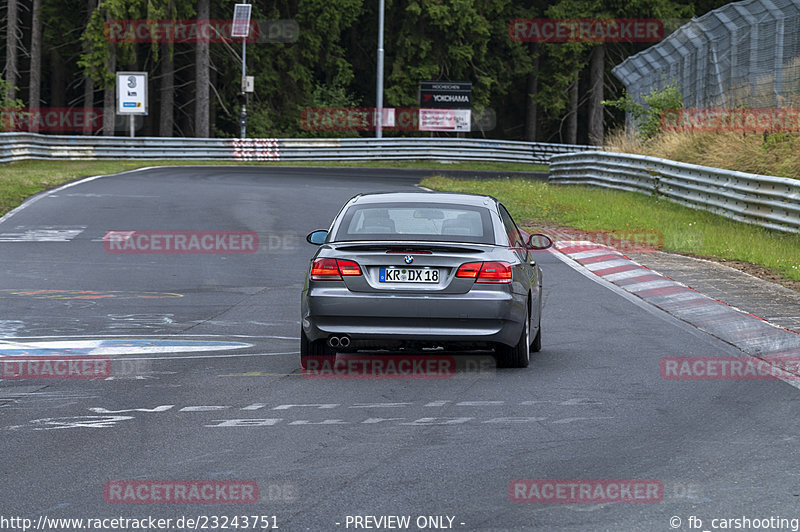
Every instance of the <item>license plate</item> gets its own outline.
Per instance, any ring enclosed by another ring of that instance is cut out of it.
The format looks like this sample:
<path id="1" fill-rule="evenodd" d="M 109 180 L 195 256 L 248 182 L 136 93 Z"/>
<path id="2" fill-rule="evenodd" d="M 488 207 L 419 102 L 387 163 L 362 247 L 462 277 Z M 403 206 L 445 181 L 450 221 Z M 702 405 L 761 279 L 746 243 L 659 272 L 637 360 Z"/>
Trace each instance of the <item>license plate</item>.
<path id="1" fill-rule="evenodd" d="M 439 270 L 431 268 L 386 267 L 381 267 L 379 271 L 379 282 L 428 283 L 438 283 L 439 279 Z"/>

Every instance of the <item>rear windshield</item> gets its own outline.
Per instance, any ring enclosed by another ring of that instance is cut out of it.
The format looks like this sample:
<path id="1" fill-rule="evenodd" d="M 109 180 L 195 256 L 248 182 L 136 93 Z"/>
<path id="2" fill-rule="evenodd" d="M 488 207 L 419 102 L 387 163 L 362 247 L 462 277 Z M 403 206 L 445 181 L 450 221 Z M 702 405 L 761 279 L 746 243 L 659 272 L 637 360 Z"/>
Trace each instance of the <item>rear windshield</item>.
<path id="1" fill-rule="evenodd" d="M 334 241 L 393 240 L 482 243 L 495 244 L 490 213 L 487 208 L 480 207 L 432 203 L 417 204 L 401 203 L 383 203 L 351 206 L 345 213 L 335 237 Z"/>

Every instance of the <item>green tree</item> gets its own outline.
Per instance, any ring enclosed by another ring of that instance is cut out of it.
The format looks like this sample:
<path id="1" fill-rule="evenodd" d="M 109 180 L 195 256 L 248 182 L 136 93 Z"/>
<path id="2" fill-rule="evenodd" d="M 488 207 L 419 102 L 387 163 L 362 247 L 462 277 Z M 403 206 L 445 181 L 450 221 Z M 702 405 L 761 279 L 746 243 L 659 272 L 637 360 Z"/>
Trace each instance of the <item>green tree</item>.
<path id="1" fill-rule="evenodd" d="M 304 134 L 300 126 L 301 109 L 314 105 L 315 100 L 333 106 L 359 102 L 361 97 L 352 90 L 354 75 L 348 38 L 361 29 L 356 25 L 364 9 L 364 0 L 309 0 L 297 3 L 284 0 L 275 2 L 268 8 L 255 6 L 253 18 L 275 20 L 294 20 L 300 29 L 296 42 L 284 43 L 264 43 L 247 47 L 248 73 L 255 76 L 255 92 L 248 105 L 248 136 L 293 136 Z M 217 127 L 220 135 L 232 136 L 238 131 L 236 110 L 232 108 L 217 119 Z M 214 60 L 217 67 L 224 73 L 236 68 L 229 54 L 221 51 Z M 239 84 L 229 84 L 220 87 L 221 99 L 234 102 Z"/>
<path id="2" fill-rule="evenodd" d="M 8 0 L 6 12 L 6 59 L 4 71 L 4 77 L 7 82 L 4 86 L 4 96 L 6 100 L 12 101 L 16 99 L 16 94 L 18 78 L 18 67 L 17 60 L 18 56 L 19 10 L 18 0 Z"/>
<path id="3" fill-rule="evenodd" d="M 22 101 L 17 98 L 9 99 L 8 94 L 16 91 L 16 88 L 10 88 L 10 82 L 7 81 L 0 77 L 0 131 L 15 130 L 14 123 L 19 119 L 19 115 L 16 111 L 22 109 L 23 105 Z"/>
<path id="4" fill-rule="evenodd" d="M 638 104 L 631 95 L 626 93 L 618 99 L 602 102 L 607 106 L 619 109 L 631 115 L 639 132 L 639 136 L 644 139 L 649 139 L 662 131 L 662 116 L 664 111 L 683 108 L 682 94 L 675 84 L 668 84 L 662 90 L 654 89 L 647 95 L 643 96 L 644 105 Z"/>
<path id="5" fill-rule="evenodd" d="M 431 80 L 471 81 L 473 85 L 473 100 L 477 106 L 488 106 L 492 89 L 497 79 L 490 70 L 481 68 L 485 64 L 492 32 L 492 25 L 473 0 L 416 0 L 403 4 L 393 4 L 394 12 L 390 20 L 396 21 L 399 25 L 393 28 L 391 41 L 393 50 L 388 56 L 390 60 L 386 86 L 386 101 L 389 106 L 403 107 L 418 105 L 417 93 L 420 81 Z"/>

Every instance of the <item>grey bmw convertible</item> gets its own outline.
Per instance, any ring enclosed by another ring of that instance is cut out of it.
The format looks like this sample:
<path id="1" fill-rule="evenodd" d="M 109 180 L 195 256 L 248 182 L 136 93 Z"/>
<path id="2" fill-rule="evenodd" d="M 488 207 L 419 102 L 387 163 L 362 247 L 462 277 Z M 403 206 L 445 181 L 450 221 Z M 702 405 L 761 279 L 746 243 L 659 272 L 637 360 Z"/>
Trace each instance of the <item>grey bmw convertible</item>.
<path id="1" fill-rule="evenodd" d="M 480 195 L 418 191 L 414 192 L 361 194 L 350 199 L 338 213 L 327 230 L 315 230 L 306 237 L 309 243 L 321 246 L 310 262 L 301 298 L 301 367 L 305 369 L 312 360 L 334 362 L 336 354 L 365 350 L 493 350 L 498 367 L 528 367 L 531 353 L 541 350 L 542 273 L 532 251 L 549 248 L 553 241 L 543 233 L 524 237 L 505 207 L 495 198 Z"/>

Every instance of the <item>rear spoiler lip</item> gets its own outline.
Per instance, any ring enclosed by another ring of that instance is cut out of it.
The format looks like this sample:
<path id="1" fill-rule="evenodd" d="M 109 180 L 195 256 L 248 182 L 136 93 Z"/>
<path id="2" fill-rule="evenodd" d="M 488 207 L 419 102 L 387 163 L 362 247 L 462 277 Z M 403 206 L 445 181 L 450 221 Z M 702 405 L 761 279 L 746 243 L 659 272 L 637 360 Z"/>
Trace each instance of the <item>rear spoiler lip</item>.
<path id="1" fill-rule="evenodd" d="M 483 253 L 487 252 L 487 248 L 493 248 L 497 246 L 489 244 L 461 243 L 401 242 L 396 242 L 376 243 L 372 241 L 370 242 L 329 243 L 331 248 L 343 251 L 369 251 L 390 253 L 394 254 L 398 253 L 417 254 L 431 254 L 436 252 L 445 253 Z"/>

